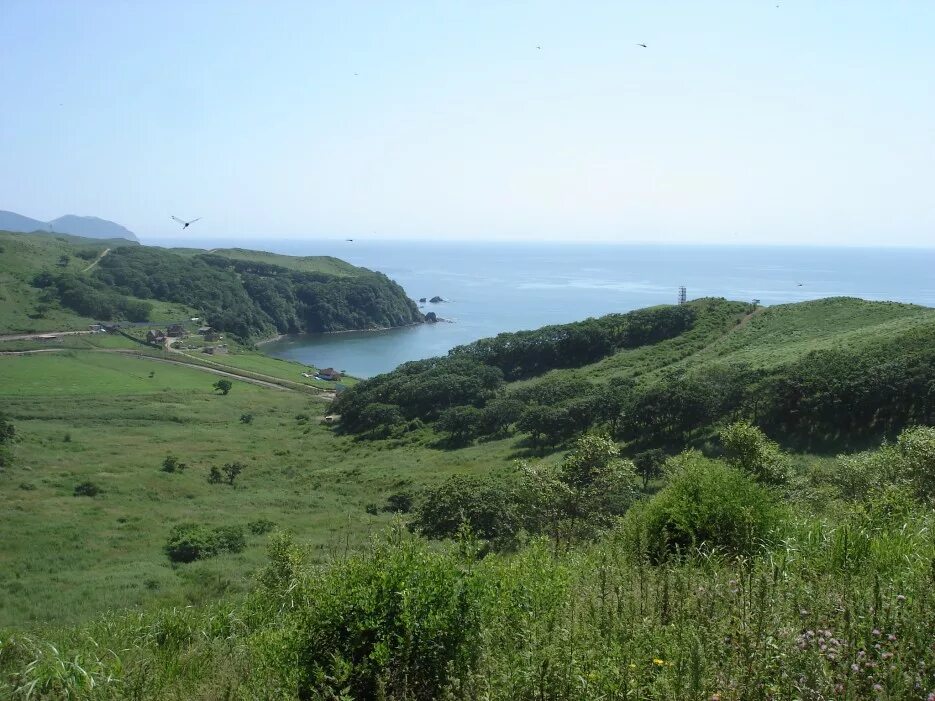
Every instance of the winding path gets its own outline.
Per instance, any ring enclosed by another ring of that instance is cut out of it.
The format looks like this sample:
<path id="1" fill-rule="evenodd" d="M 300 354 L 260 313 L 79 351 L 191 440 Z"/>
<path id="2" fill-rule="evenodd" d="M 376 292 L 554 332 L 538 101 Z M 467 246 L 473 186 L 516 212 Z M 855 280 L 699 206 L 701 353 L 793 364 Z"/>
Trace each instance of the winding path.
<path id="1" fill-rule="evenodd" d="M 97 265 L 103 257 L 104 257 L 110 252 L 111 248 L 105 248 L 105 250 L 92 262 L 81 271 L 83 273 L 87 272 Z"/>

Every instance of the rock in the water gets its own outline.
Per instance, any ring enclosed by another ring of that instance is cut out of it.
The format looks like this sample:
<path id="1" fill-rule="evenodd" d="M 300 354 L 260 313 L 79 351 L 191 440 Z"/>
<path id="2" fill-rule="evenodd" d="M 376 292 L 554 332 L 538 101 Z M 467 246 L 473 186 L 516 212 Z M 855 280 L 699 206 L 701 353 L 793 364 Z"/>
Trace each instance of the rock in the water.
<path id="1" fill-rule="evenodd" d="M 439 296 L 434 296 L 428 301 L 431 303 L 440 303 L 445 301 L 444 299 Z"/>
<path id="2" fill-rule="evenodd" d="M 425 314 L 425 323 L 435 323 L 439 321 L 439 320 L 435 312 L 431 311 Z"/>
<path id="3" fill-rule="evenodd" d="M 421 303 L 425 303 L 426 302 L 426 298 L 425 297 L 421 297 L 418 301 Z"/>

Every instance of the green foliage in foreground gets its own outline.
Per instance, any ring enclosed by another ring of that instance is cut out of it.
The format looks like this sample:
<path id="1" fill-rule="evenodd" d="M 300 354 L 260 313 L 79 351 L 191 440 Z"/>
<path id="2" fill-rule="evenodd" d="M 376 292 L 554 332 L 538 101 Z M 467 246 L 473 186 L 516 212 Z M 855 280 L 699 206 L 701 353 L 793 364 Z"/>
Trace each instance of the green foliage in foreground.
<path id="1" fill-rule="evenodd" d="M 62 631 L 44 639 L 22 634 L 6 635 L 0 645 L 0 693 L 9 698 L 154 699 L 326 699 L 343 698 L 551 700 L 650 698 L 721 699 L 864 698 L 923 699 L 935 689 L 935 653 L 930 642 L 935 623 L 935 545 L 932 514 L 915 509 L 897 519 L 850 510 L 836 520 L 790 519 L 775 545 L 738 560 L 702 549 L 681 560 L 654 567 L 630 552 L 613 533 L 594 545 L 555 553 L 547 543 L 534 543 L 518 553 L 477 558 L 470 539 L 439 550 L 397 530 L 375 540 L 369 551 L 323 568 L 311 567 L 301 549 L 280 534 L 271 541 L 271 561 L 248 598 L 200 609 L 187 608 L 108 616 L 85 628 Z"/>

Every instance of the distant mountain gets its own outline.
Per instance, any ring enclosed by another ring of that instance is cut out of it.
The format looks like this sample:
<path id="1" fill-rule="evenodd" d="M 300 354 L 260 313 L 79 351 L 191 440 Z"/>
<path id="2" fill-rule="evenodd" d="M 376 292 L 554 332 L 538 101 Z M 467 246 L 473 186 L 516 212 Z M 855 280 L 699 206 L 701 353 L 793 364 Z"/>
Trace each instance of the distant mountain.
<path id="1" fill-rule="evenodd" d="M 120 238 L 136 241 L 138 240 L 134 233 L 117 223 L 95 217 L 87 216 L 66 215 L 49 222 L 56 232 L 64 233 L 91 238 L 99 238 L 103 239 Z"/>
<path id="2" fill-rule="evenodd" d="M 48 231 L 48 224 L 44 222 L 17 214 L 18 213 L 0 210 L 0 230 L 16 232 Z"/>
<path id="3" fill-rule="evenodd" d="M 113 222 L 95 217 L 87 217 L 72 215 L 65 215 L 49 222 L 45 222 L 20 215 L 16 213 L 0 210 L 0 230 L 28 233 L 38 231 L 47 233 L 51 231 L 90 238 L 105 239 L 121 238 L 133 241 L 138 241 L 137 237 L 130 231 L 124 227 Z"/>

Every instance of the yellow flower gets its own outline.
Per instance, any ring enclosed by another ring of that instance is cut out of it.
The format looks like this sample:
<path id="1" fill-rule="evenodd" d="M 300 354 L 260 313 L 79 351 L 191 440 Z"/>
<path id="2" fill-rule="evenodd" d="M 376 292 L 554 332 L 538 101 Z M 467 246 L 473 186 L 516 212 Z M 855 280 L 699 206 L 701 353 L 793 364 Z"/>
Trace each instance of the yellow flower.
<path id="1" fill-rule="evenodd" d="M 633 663 L 630 663 L 629 666 L 630 669 L 636 669 L 637 667 L 637 665 Z"/>
<path id="2" fill-rule="evenodd" d="M 665 661 L 659 658 L 654 658 L 652 661 L 653 664 L 657 666 L 661 666 L 665 664 Z"/>

